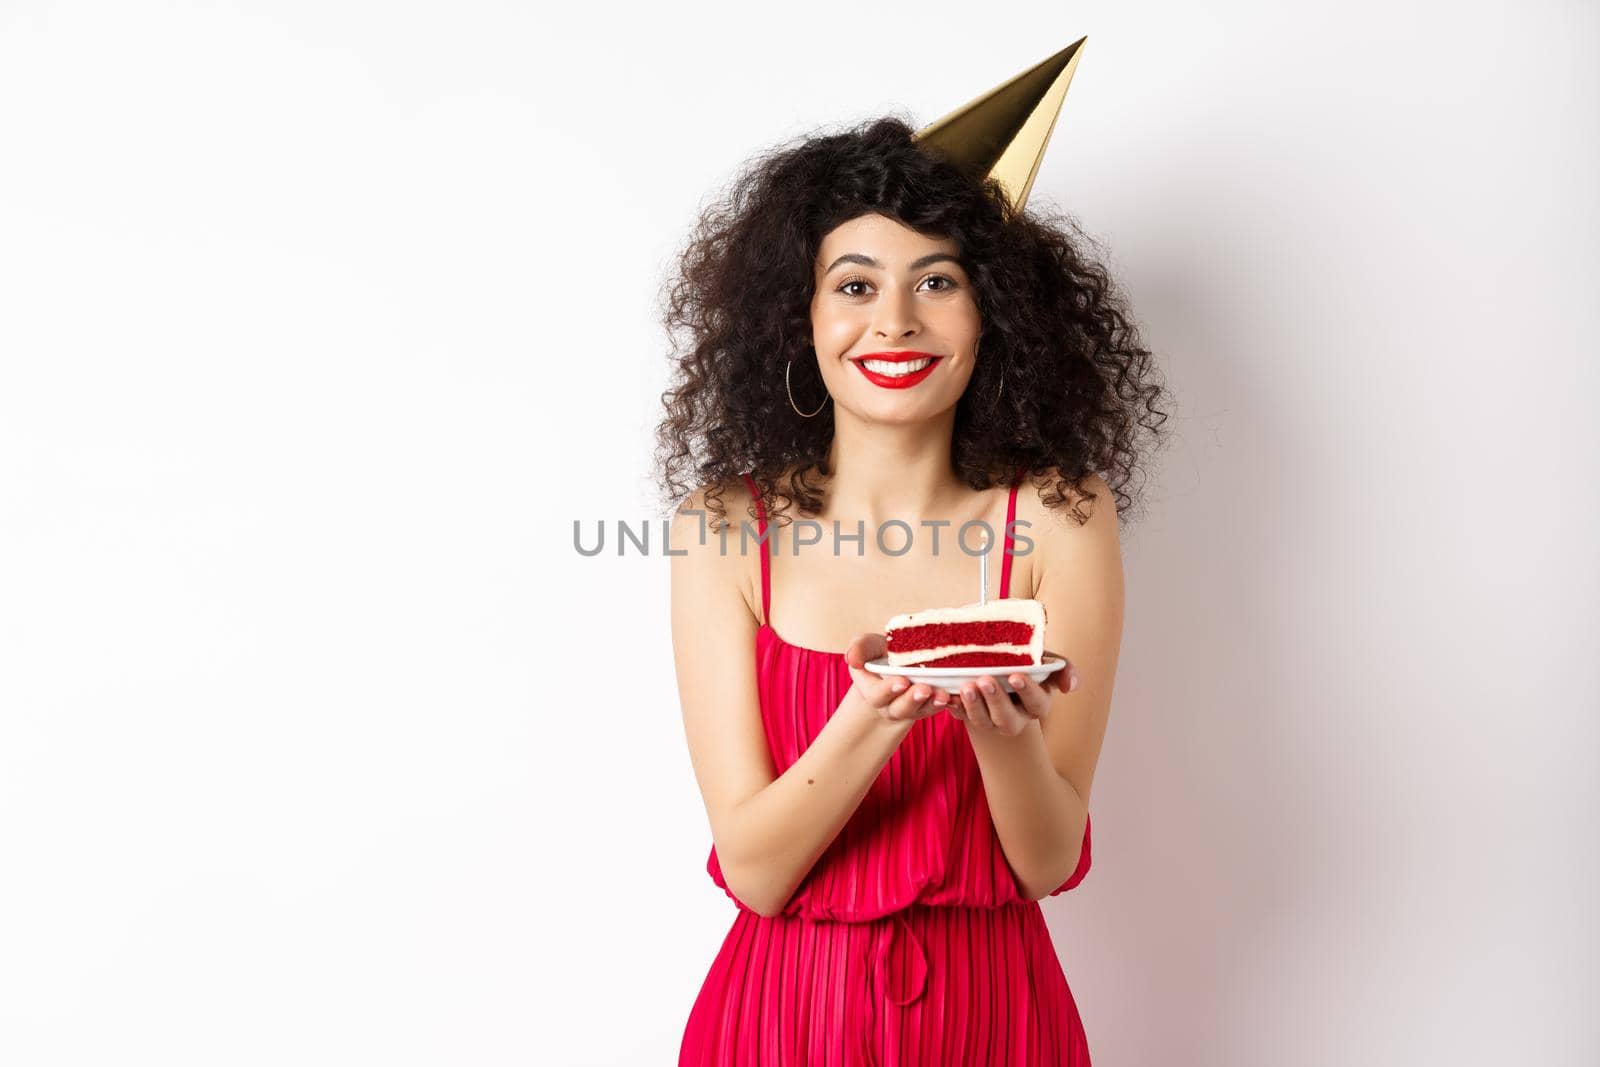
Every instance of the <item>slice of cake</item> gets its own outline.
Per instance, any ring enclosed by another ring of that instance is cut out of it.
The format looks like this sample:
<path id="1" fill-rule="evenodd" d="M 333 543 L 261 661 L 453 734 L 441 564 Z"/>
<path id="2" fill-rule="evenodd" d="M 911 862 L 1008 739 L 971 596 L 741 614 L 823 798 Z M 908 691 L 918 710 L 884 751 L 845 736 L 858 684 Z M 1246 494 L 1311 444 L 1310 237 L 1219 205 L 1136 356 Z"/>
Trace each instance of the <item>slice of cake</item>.
<path id="1" fill-rule="evenodd" d="M 1010 598 L 952 608 L 938 608 L 894 616 L 885 627 L 888 666 L 911 667 L 979 667 L 1025 665 L 1036 665 L 1042 662 L 1046 614 L 1042 601 Z"/>

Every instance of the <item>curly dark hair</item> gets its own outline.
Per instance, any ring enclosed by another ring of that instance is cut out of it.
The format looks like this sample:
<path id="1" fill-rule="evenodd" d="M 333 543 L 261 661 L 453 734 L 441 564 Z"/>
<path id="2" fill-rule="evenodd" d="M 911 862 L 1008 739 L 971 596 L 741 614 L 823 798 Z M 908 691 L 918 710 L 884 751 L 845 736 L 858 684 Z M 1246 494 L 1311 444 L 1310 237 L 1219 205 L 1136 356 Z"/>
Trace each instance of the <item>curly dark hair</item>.
<path id="1" fill-rule="evenodd" d="M 815 262 L 823 237 L 841 223 L 873 212 L 937 239 L 953 239 L 971 280 L 981 320 L 980 359 L 955 414 L 952 445 L 954 473 L 975 491 L 1010 483 L 1019 470 L 1048 478 L 1047 507 L 1061 506 L 1070 491 L 1089 501 L 1097 496 L 1082 485 L 1091 474 L 1102 473 L 1124 513 L 1135 500 L 1125 489 L 1140 460 L 1142 429 L 1154 433 L 1168 416 L 1153 406 L 1165 390 L 1150 381 L 1152 362 L 1106 269 L 1078 245 L 1093 243 L 1068 215 L 1013 210 L 996 179 L 968 171 L 913 139 L 913 125 L 888 115 L 837 133 L 804 137 L 757 156 L 703 212 L 662 291 L 664 325 L 674 345 L 675 372 L 656 434 L 660 484 L 672 504 L 703 485 L 714 529 L 726 519 L 719 493 L 749 471 L 775 519 L 794 501 L 806 516 L 820 513 L 822 487 L 807 479 L 812 469 L 826 477 L 834 405 L 812 419 L 796 414 L 785 387 L 784 362 L 794 360 L 794 392 L 812 398 L 824 392 L 810 341 Z M 1088 519 L 1076 501 L 1071 512 L 1080 524 Z"/>

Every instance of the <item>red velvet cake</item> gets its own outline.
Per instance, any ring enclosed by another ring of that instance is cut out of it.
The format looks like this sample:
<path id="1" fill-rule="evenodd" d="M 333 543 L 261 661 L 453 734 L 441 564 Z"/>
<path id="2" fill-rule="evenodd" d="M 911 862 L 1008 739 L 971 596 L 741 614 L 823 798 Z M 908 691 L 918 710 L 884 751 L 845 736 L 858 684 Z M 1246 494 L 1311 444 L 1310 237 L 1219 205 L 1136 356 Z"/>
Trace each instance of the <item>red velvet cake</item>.
<path id="1" fill-rule="evenodd" d="M 1044 606 L 1039 600 L 1009 598 L 955 608 L 932 609 L 896 616 L 888 622 L 885 634 L 889 667 L 981 667 L 1041 664 L 1046 618 Z"/>

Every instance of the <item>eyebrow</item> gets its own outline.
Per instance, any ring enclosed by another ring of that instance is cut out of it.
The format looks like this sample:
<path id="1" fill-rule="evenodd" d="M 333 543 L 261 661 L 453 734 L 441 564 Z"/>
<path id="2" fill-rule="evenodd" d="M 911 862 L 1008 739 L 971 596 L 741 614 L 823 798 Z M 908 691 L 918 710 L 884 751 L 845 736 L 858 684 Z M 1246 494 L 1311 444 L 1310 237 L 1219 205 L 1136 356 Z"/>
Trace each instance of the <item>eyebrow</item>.
<path id="1" fill-rule="evenodd" d="M 824 277 L 843 264 L 853 263 L 875 268 L 881 268 L 882 264 L 872 257 L 857 253 L 847 253 L 838 257 L 824 272 Z M 921 257 L 910 264 L 910 270 L 917 270 L 936 262 L 947 261 L 961 265 L 959 257 L 948 253 L 938 252 Z"/>

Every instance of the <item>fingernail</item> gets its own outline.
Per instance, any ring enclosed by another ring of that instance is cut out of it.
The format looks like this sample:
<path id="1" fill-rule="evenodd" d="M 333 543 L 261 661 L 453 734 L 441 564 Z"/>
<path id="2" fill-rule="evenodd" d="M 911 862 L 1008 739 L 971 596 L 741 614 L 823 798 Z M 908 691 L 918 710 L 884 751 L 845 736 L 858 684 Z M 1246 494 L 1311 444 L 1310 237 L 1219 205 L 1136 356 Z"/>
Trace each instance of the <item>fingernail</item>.
<path id="1" fill-rule="evenodd" d="M 986 678 L 979 682 L 980 688 L 986 693 L 993 693 L 995 690 L 995 684 L 990 680 Z"/>
<path id="2" fill-rule="evenodd" d="M 1073 691 L 1079 687 L 1080 681 L 1079 677 L 1077 675 L 1073 675 L 1069 684 L 1068 692 Z"/>
<path id="3" fill-rule="evenodd" d="M 902 693 L 908 688 L 907 684 L 904 682 L 896 682 L 892 684 L 892 691 L 897 694 Z"/>

